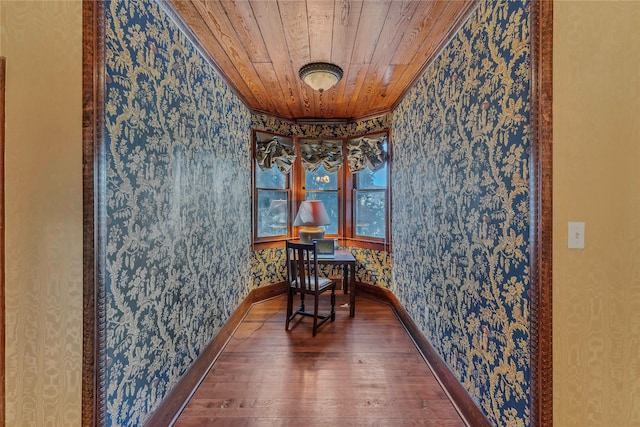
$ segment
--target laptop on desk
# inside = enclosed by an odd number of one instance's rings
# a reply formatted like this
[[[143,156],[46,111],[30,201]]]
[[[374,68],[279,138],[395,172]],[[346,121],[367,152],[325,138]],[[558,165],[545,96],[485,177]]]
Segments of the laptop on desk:
[[[335,259],[334,239],[319,239],[315,240],[317,252],[316,253],[318,259]]]

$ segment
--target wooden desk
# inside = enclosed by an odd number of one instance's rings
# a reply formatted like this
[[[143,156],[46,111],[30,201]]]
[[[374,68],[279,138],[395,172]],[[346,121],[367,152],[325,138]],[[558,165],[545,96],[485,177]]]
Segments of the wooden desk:
[[[348,249],[339,249],[335,251],[335,257],[328,259],[318,259],[318,264],[323,265],[333,265],[331,266],[339,265],[343,266],[343,285],[344,293],[346,294],[350,287],[350,300],[349,304],[350,312],[350,317],[354,317],[355,313],[355,301],[356,287],[355,283],[356,265],[356,259]]]

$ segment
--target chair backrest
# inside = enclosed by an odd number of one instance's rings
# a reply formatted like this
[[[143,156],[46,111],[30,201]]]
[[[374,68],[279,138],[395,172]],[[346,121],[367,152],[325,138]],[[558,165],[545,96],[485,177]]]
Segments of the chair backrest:
[[[315,244],[303,244],[286,241],[286,255],[287,277],[290,286],[306,292],[315,291],[318,280],[318,275],[317,250]]]

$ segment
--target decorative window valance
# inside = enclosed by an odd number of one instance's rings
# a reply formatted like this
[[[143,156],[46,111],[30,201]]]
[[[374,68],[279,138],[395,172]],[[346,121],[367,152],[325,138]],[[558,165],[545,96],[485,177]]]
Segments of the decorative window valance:
[[[368,167],[371,171],[375,172],[383,167],[388,158],[387,146],[387,134],[376,137],[364,137],[353,139],[348,142],[348,159],[351,172],[356,173],[362,171]]]
[[[270,139],[256,142],[256,161],[261,170],[265,171],[272,168],[274,164],[277,165],[278,169],[284,174],[288,174],[292,168],[294,161],[296,157],[293,145],[284,144],[277,136]]]
[[[311,172],[316,171],[322,164],[327,172],[335,172],[343,165],[342,145],[342,141],[310,140],[302,140],[300,146],[300,151],[301,161],[304,168]]]

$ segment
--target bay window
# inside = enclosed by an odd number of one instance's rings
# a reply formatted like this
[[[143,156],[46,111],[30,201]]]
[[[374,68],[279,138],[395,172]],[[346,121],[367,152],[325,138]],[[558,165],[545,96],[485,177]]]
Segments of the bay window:
[[[298,207],[303,200],[322,200],[331,222],[325,229],[326,237],[339,239],[342,244],[365,247],[381,250],[390,250],[390,238],[389,179],[390,173],[388,132],[380,132],[355,138],[335,139],[307,138],[293,138],[254,130],[253,204],[254,208],[254,248],[258,249],[281,246],[283,240],[297,237],[297,228],[292,226]]]

